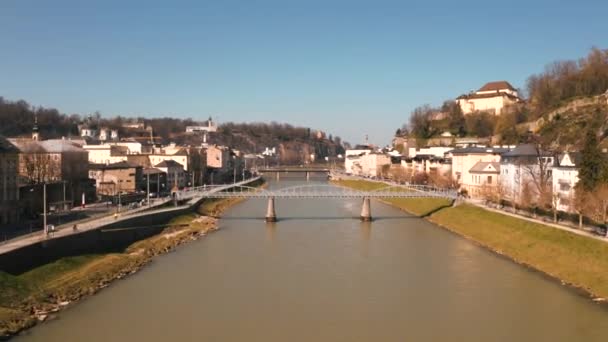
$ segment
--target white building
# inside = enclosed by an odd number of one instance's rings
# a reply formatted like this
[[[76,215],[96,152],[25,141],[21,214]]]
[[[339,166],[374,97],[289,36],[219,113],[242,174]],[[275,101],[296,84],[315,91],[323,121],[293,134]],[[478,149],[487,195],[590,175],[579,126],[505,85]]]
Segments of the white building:
[[[118,140],[119,136],[118,135],[118,130],[114,129],[105,128],[101,128],[99,132],[99,140],[103,141],[114,140]]]
[[[577,152],[567,152],[560,155],[553,167],[552,176],[552,182],[553,194],[557,196],[557,209],[566,212],[574,212],[573,201],[575,193],[574,188],[578,182],[578,167],[580,163],[581,155]]]
[[[468,195],[474,198],[477,198],[489,195],[500,183],[499,177],[500,175],[500,162],[485,162],[479,161],[468,171],[471,176],[471,183],[467,187]]]
[[[454,149],[453,147],[443,147],[437,146],[435,147],[418,148],[412,147],[408,148],[407,157],[413,158],[418,155],[422,155],[433,156],[439,158],[444,158],[447,153]]]
[[[390,166],[391,162],[391,159],[388,155],[380,153],[367,153],[360,156],[360,160],[361,172],[363,176],[377,177],[382,176],[386,166]]]
[[[86,137],[95,138],[97,135],[97,130],[90,128],[86,126],[81,125],[79,126],[80,136],[82,137]]]
[[[496,115],[500,115],[502,112],[504,107],[519,102],[520,100],[517,90],[510,84],[506,81],[488,82],[476,92],[459,96],[456,101],[465,115],[473,112],[480,111],[489,112]]]
[[[458,182],[461,190],[465,190],[470,194],[474,195],[480,184],[478,184],[477,180],[479,166],[475,167],[480,162],[492,163],[499,162],[501,158],[501,154],[505,153],[509,150],[506,148],[467,147],[465,148],[458,148],[451,151],[452,159],[451,171],[453,179]]]
[[[521,203],[525,200],[534,201],[538,199],[539,192],[539,188],[543,183],[542,177],[548,182],[544,186],[551,187],[551,176],[553,161],[553,157],[550,153],[542,151],[538,151],[535,145],[525,144],[518,146],[512,150],[503,154],[500,161],[501,167],[501,185],[503,188],[505,198],[516,203]],[[526,199],[523,196],[527,187],[530,198]],[[545,175],[541,177],[543,171]]]
[[[217,128],[218,130],[217,124],[213,121],[211,117],[210,117],[204,125],[194,126],[187,126],[186,129],[186,133],[213,133],[217,132]]]
[[[362,173],[361,157],[372,152],[372,149],[353,149],[345,151],[345,172],[348,174],[361,175]]]
[[[449,152],[440,157],[430,154],[418,154],[414,157],[402,157],[401,162],[401,167],[411,170],[412,174],[421,173],[434,174],[444,176],[451,178],[452,162],[450,153]]]
[[[107,144],[103,144],[99,145],[85,145],[81,147],[88,152],[88,159],[90,163],[95,164],[112,164],[117,163],[123,161],[127,161],[128,148],[124,146],[120,146]]]

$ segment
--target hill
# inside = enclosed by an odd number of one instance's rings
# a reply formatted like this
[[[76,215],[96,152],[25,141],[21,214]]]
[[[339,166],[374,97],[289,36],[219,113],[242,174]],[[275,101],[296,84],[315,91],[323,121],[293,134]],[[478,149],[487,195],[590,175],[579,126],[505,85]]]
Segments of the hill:
[[[30,135],[36,119],[41,136],[48,138],[75,137],[79,136],[79,125],[83,124],[92,129],[105,127],[117,130],[121,138],[133,137],[135,132],[125,126],[130,123],[141,123],[152,130],[155,142],[166,144],[171,142],[189,145],[199,145],[204,141],[201,135],[186,133],[186,126],[201,125],[203,122],[189,118],[183,119],[170,117],[158,118],[130,118],[119,116],[104,119],[99,112],[88,116],[76,114],[68,115],[60,113],[57,109],[32,106],[23,100],[10,101],[0,97],[0,136],[13,137]],[[219,125],[217,133],[211,135],[208,142],[228,146],[246,153],[260,153],[267,147],[277,149],[280,163],[302,163],[310,160],[311,153],[318,160],[344,153],[343,143],[340,138],[306,127],[299,127],[274,122],[270,123],[229,123]]]

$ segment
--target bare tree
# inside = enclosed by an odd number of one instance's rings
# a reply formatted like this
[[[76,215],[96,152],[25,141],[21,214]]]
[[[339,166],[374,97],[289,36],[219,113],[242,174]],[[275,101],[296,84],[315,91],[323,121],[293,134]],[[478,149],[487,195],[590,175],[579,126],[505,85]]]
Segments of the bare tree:
[[[553,156],[549,153],[545,152],[544,144],[537,138],[532,138],[533,141],[532,145],[536,154],[529,159],[522,160],[522,166],[525,173],[528,177],[532,186],[532,190],[536,198],[531,200],[539,207],[544,208],[550,207],[552,202],[552,186],[551,188],[552,175],[551,171],[553,162]]]
[[[571,194],[570,203],[570,208],[578,214],[578,225],[581,230],[583,226],[583,219],[588,207],[589,200],[589,194],[582,189],[578,189]]]
[[[60,170],[58,161],[54,160],[52,154],[41,152],[35,152],[33,153],[26,153],[22,154],[22,165],[24,176],[28,182],[36,184],[37,183],[41,183],[56,180],[60,178],[59,171]]]

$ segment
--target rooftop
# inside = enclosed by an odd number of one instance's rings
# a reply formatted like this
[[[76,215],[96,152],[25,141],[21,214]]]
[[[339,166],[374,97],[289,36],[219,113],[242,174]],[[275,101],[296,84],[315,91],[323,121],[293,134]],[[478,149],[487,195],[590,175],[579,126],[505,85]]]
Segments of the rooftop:
[[[173,160],[166,160],[162,162],[154,166],[157,167],[183,167],[183,165]]]
[[[123,169],[136,168],[142,167],[140,165],[126,161],[122,161],[120,162],[108,164],[90,164],[89,167],[90,169],[99,170]]]
[[[19,149],[9,141],[9,140],[2,136],[0,136],[0,153],[18,153]]]
[[[478,161],[469,171],[469,172],[474,173],[499,173],[500,169],[500,163],[498,162],[484,162]]]
[[[143,169],[143,175],[154,174],[164,174],[165,172],[159,169],[155,168],[147,168]]]
[[[546,151],[538,151],[536,146],[532,144],[523,144],[517,146],[513,149],[507,153],[503,154],[503,157],[512,157],[535,156],[539,155],[545,156],[551,156],[551,153]]]
[[[501,81],[497,81],[489,82],[487,83],[478,90],[479,92],[484,91],[496,91],[508,89],[509,90],[516,91],[516,90],[509,82],[502,80]]]
[[[457,148],[455,149],[450,152],[454,155],[461,154],[485,154],[489,153],[496,154],[503,154],[509,152],[509,148],[505,148],[501,147],[500,148],[492,147],[483,147],[471,146],[473,147]]]

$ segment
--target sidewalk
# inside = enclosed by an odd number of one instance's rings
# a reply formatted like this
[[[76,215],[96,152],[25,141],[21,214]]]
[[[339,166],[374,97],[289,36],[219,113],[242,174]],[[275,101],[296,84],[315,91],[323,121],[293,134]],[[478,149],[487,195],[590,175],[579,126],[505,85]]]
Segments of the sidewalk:
[[[608,236],[603,236],[592,233],[588,231],[575,228],[557,223],[549,222],[538,219],[528,217],[498,209],[489,207],[483,204],[482,201],[477,201],[466,198],[465,203],[477,206],[483,209],[506,215],[520,219],[544,225],[573,233],[582,236],[591,238],[608,243]],[[350,175],[339,175],[342,177],[348,179],[356,179],[374,182],[380,182],[389,185],[398,186],[402,184],[381,180],[376,180]]]
[[[71,222],[57,227],[55,231],[47,236],[41,231],[19,237],[0,244],[0,254],[42,241],[80,233],[85,231],[97,229],[106,225],[135,217],[156,213],[179,210],[186,208],[191,206],[204,196],[205,192],[187,190],[182,193],[193,195],[188,204],[176,207],[162,208],[158,208],[174,200],[170,197],[167,197],[155,200],[150,206],[144,206],[133,209],[121,211],[118,217],[114,218],[114,213],[97,217],[88,218],[78,221]],[[227,184],[218,186],[207,190],[209,192],[223,191],[232,187],[247,184],[260,178],[255,177],[233,184]],[[72,229],[75,223],[77,224],[78,230]]]
[[[608,243],[608,237],[595,234],[585,230],[578,229],[568,226],[553,222],[549,222],[542,220],[528,217],[513,213],[507,211],[489,207],[477,201],[470,200],[466,200],[465,203],[471,204],[486,210],[517,218],[531,222],[540,224],[548,226],[566,231],[579,235],[588,237]]]

